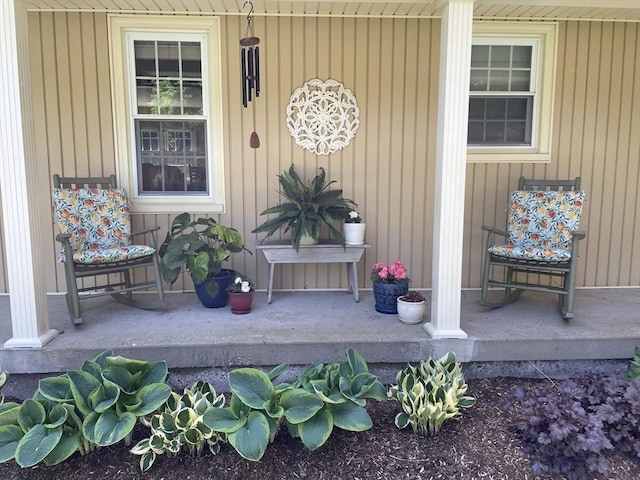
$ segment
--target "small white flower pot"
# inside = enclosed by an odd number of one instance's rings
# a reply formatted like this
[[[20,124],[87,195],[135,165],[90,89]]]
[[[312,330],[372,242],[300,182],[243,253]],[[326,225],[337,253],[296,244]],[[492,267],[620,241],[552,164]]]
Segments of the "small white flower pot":
[[[366,225],[365,223],[344,223],[344,233],[345,243],[348,245],[360,245],[364,244],[364,240]]]
[[[426,310],[426,301],[416,302],[410,302],[404,301],[398,298],[397,303],[398,317],[401,322],[407,324],[417,324],[423,321]]]

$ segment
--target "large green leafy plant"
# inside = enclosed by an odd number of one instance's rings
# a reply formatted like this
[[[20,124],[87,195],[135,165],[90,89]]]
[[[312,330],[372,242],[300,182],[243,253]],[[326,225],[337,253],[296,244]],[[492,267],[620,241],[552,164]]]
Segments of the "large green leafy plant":
[[[256,461],[262,457],[269,443],[273,441],[282,423],[286,424],[292,436],[300,438],[306,447],[312,450],[318,448],[326,442],[335,427],[353,431],[365,431],[373,425],[365,407],[367,398],[386,400],[386,390],[374,375],[370,374],[365,361],[354,349],[348,349],[346,362],[326,365],[318,364],[310,366],[297,380],[276,384],[272,383],[286,371],[287,365],[280,365],[268,373],[252,368],[243,368],[232,371],[229,375],[229,383],[232,394],[230,407],[212,407],[204,415],[204,423],[214,430],[226,433],[230,443],[244,458]]]
[[[41,379],[33,398],[25,400],[21,405],[14,404],[9,408],[0,410],[0,463],[14,459],[21,467],[29,467],[42,462],[49,465],[60,463],[77,451],[84,455],[99,446],[108,446],[123,440],[129,445],[132,431],[138,419],[155,411],[166,401],[172,391],[165,383],[168,373],[166,362],[148,362],[112,355],[112,351],[105,351],[92,360],[84,362],[81,370],[68,371],[65,375]]]
[[[398,428],[412,427],[413,431],[425,435],[433,435],[438,432],[446,420],[461,417],[460,408],[467,408],[475,405],[475,398],[465,395],[468,388],[463,375],[461,364],[457,362],[454,353],[450,352],[439,359],[430,358],[416,366],[410,364],[405,368],[399,371],[396,376],[397,384],[389,386],[388,397],[398,402],[402,411],[395,417],[395,423]]]
[[[331,236],[337,239],[344,245],[344,238],[340,229],[335,228],[334,223],[342,221],[357,205],[353,200],[342,198],[342,189],[328,189],[336,181],[326,181],[326,171],[321,167],[319,173],[306,184],[300,177],[292,164],[289,169],[278,175],[280,187],[279,193],[287,200],[278,205],[264,210],[261,215],[276,215],[255,228],[251,233],[259,233],[266,232],[266,239],[280,229],[285,233],[291,229],[291,244],[298,252],[300,244],[301,236],[307,235],[317,240],[322,223],[327,225]]]
[[[211,218],[200,218],[192,220],[190,214],[185,212],[177,216],[173,221],[171,227],[159,249],[161,274],[164,280],[171,284],[176,281],[183,267],[188,270],[195,284],[200,284],[208,278],[221,272],[223,263],[229,259],[233,253],[237,253],[244,250],[251,253],[244,245],[242,235],[235,229],[222,225]]]

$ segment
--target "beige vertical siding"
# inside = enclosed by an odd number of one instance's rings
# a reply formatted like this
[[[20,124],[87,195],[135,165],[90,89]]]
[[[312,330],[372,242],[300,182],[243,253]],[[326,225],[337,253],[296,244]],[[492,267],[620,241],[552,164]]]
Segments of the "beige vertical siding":
[[[265,219],[258,214],[278,201],[276,175],[293,164],[308,178],[322,166],[348,197],[356,201],[367,224],[367,242],[372,245],[359,266],[360,281],[368,288],[368,269],[375,261],[405,261],[415,287],[431,287],[432,218],[435,169],[439,20],[276,17],[254,18],[254,32],[262,39],[263,79],[262,96],[247,109],[241,108],[238,41],[246,29],[245,17],[222,17],[222,44],[224,104],[225,176],[228,212],[218,219],[241,230],[251,251],[260,239],[249,232]],[[590,231],[581,254],[579,286],[640,285],[640,214],[638,210],[640,170],[640,36],[638,23],[562,22],[560,28],[554,120],[553,157],[551,164],[472,164],[467,171],[465,249],[462,287],[479,286],[483,224],[503,224],[507,192],[516,185],[518,176],[569,177],[580,175],[589,197],[583,226]],[[29,13],[36,130],[41,136],[36,150],[41,167],[41,185],[48,186],[53,172],[68,175],[100,175],[115,172],[108,59],[107,18],[103,13],[33,13]],[[310,156],[295,145],[285,125],[285,109],[292,91],[310,78],[337,79],[356,94],[360,109],[360,129],[348,149],[327,157]],[[299,265],[277,268],[275,287],[289,289],[346,287],[346,273],[340,265]],[[55,244],[49,204],[43,206],[41,220],[50,230],[42,245],[49,253],[45,272],[48,291],[65,291],[63,272],[54,260]],[[232,266],[253,276],[264,289],[268,267],[260,254],[254,251],[254,255],[235,255]],[[163,237],[173,215],[136,215],[136,227],[160,224]],[[254,128],[261,137],[261,149],[249,148],[249,137]],[[172,288],[192,289],[189,279],[182,279]],[[7,289],[0,274],[0,292]]]

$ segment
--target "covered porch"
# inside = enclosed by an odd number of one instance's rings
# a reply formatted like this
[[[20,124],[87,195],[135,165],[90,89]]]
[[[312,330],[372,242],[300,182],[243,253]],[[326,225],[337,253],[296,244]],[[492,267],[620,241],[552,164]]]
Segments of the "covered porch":
[[[576,293],[575,319],[565,322],[559,315],[556,295],[525,292],[519,301],[500,309],[488,310],[478,304],[479,290],[462,291],[461,326],[468,335],[466,339],[433,339],[422,325],[404,325],[395,316],[376,313],[371,290],[361,291],[359,304],[346,291],[275,291],[270,305],[264,291],[255,292],[253,311],[246,315],[233,315],[228,308],[208,309],[202,307],[193,292],[170,294],[164,310],[146,311],[127,307],[105,297],[84,302],[85,322],[77,326],[71,324],[63,295],[48,296],[48,309],[51,326],[62,333],[41,349],[0,349],[0,365],[8,372],[42,374],[79,368],[83,361],[106,349],[112,349],[120,355],[143,359],[166,360],[171,369],[197,369],[222,374],[229,368],[248,365],[267,366],[285,363],[296,365],[341,360],[346,347],[353,346],[362,353],[369,363],[383,369],[408,362],[415,362],[453,350],[460,361],[475,365],[482,375],[501,374],[525,375],[536,374],[537,364],[544,364],[548,374],[554,375],[553,369],[571,368],[572,362],[631,359],[636,346],[640,344],[640,288],[611,288],[607,289],[579,289]],[[0,343],[11,337],[10,321],[0,323]],[[10,315],[9,296],[0,296],[0,315]]]

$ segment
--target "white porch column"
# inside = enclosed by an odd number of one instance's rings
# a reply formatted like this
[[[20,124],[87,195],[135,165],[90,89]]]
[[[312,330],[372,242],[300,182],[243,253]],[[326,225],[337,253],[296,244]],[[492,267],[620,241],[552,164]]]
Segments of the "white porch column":
[[[441,39],[437,144],[436,188],[435,193],[433,266],[433,282],[431,313],[431,321],[424,326],[433,338],[467,338],[466,334],[460,327],[462,254],[463,242],[464,200],[470,65],[472,36],[473,0],[449,1],[443,10],[441,25]]]
[[[11,307],[12,337],[4,344],[4,348],[40,348],[58,334],[56,330],[49,329],[45,282],[40,272],[44,271],[40,245],[42,238],[34,211],[49,202],[38,203],[39,191],[28,187],[35,184],[36,169],[35,148],[35,136],[33,127],[30,88],[27,17],[25,2],[18,0],[0,0],[0,146],[0,190],[2,197],[2,214],[6,251],[6,264]]]

